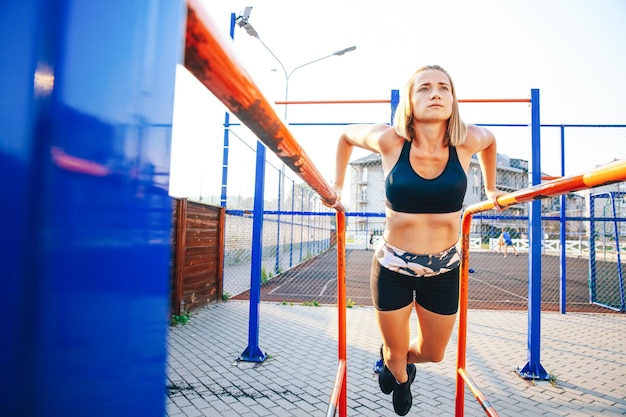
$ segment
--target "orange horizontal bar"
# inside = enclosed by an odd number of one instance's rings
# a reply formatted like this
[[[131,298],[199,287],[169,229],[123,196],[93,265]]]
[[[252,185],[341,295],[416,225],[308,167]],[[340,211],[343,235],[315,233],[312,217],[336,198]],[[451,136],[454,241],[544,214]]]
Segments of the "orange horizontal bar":
[[[374,99],[370,100],[318,100],[296,101],[276,101],[275,104],[280,105],[312,104],[362,104],[391,103],[391,99]],[[459,103],[507,103],[524,102],[529,103],[531,99],[459,99]]]
[[[587,173],[568,177],[561,177],[548,182],[501,196],[497,198],[498,205],[503,208],[512,205],[559,195],[566,193],[622,181],[626,181],[626,158],[597,168]],[[469,244],[471,220],[473,213],[494,209],[494,204],[488,200],[479,203],[473,204],[466,208],[461,218],[461,260],[458,329],[457,352],[457,370],[455,408],[455,417],[464,416],[464,403],[463,387],[464,380],[471,389],[468,375],[464,371],[466,364],[467,334],[468,288]]]
[[[365,104],[388,103],[392,102],[388,99],[382,99],[380,100],[320,100],[298,101],[276,101],[275,104],[283,105],[302,104]]]
[[[502,208],[516,204],[559,195],[584,189],[617,182],[626,181],[626,160],[620,160],[597,168],[587,173],[566,177],[562,177],[531,187],[498,197],[497,202]],[[467,207],[466,212],[471,212],[473,213],[492,209],[495,206],[489,201],[474,204]]]
[[[459,99],[458,101],[461,103],[529,103],[531,102],[530,98],[524,98],[522,99]]]
[[[258,87],[239,63],[231,49],[229,38],[222,40],[215,31],[216,26],[205,12],[200,0],[187,0],[188,9],[184,61],[185,67],[227,107],[245,125],[292,170],[317,192],[324,201],[332,206],[336,200],[336,195],[319,171],[275,112],[272,106],[265,98]],[[339,203],[336,210],[344,210]]]

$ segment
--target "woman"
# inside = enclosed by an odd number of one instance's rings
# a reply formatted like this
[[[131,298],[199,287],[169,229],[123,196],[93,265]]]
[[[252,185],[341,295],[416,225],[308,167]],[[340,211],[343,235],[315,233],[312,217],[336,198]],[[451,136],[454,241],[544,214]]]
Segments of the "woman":
[[[426,66],[416,71],[408,82],[398,107],[394,126],[382,125],[352,125],[347,127],[339,139],[336,156],[336,175],[333,187],[339,202],[347,167],[354,145],[380,154],[385,177],[386,223],[383,238],[374,253],[370,283],[377,321],[382,336],[381,357],[385,365],[379,375],[380,389],[387,394],[392,393],[393,408],[398,415],[406,415],[412,406],[410,386],[416,375],[415,363],[442,361],[455,321],[458,308],[460,255],[458,245],[461,210],[467,184],[467,173],[472,155],[477,153],[484,180],[487,197],[493,201],[504,192],[496,190],[496,140],[489,130],[472,125],[466,126],[460,119],[456,95],[451,78],[440,66]],[[414,307],[418,318],[418,336],[410,341],[410,317]]]

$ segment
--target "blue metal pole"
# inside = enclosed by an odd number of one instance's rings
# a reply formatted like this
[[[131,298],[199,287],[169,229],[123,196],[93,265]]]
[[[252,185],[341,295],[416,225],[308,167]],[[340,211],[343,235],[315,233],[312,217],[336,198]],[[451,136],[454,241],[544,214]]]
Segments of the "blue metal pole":
[[[304,218],[301,214],[300,219],[300,243],[299,258],[299,262],[302,262],[303,258],[303,254],[304,232]],[[304,211],[304,189],[305,188],[301,187],[301,211]]]
[[[24,0],[2,3],[0,15],[0,56],[8,58],[0,68],[0,176],[5,179],[0,197],[4,220],[0,251],[2,270],[0,302],[9,319],[4,320],[0,357],[0,416],[156,416],[165,414],[166,331],[169,312],[169,276],[172,206],[168,191],[176,65],[181,62],[185,5],[183,1],[82,2],[78,1]]]
[[[248,346],[240,356],[239,360],[251,362],[263,362],[268,356],[259,348],[259,326],[260,296],[262,261],[262,237],[264,202],[264,190],[266,151],[265,145],[257,140],[256,161],[255,192],[254,199],[252,245],[251,273],[250,294],[249,329]]]
[[[542,242],[541,215],[541,200],[535,200],[530,203],[529,230],[530,247],[529,252],[529,283],[528,292],[529,296],[528,307],[529,311],[528,322],[528,362],[519,372],[520,376],[529,379],[547,380],[549,376],[540,363],[540,336],[541,304],[541,246]],[[531,146],[532,174],[531,178],[533,186],[541,184],[540,135],[540,120],[539,89],[531,89]]]
[[[275,263],[274,272],[277,273],[280,271],[280,256],[281,246],[280,241],[281,217],[280,213],[281,209],[282,192],[283,180],[283,173],[282,168],[278,172],[278,190],[277,213],[278,211],[277,218],[276,245],[275,258]]]
[[[399,90],[391,90],[391,97],[390,101],[391,109],[390,124],[393,125],[394,121],[395,113],[400,100]]]
[[[617,260],[617,273],[618,285],[620,296],[620,303],[619,311],[626,311],[625,292],[623,279],[623,275],[621,259],[621,251],[619,237],[619,228],[617,220],[617,213],[615,197],[615,192],[609,192],[612,205],[612,211],[615,240]],[[619,193],[620,200],[623,199],[623,194]]]
[[[229,149],[229,136],[230,120],[230,116],[229,112],[225,112],[224,125],[223,154],[222,177],[221,190],[220,203],[221,207],[227,207],[227,193],[228,171]],[[235,13],[231,13],[230,34],[231,39],[234,39],[235,28],[236,22],[236,17]]]
[[[266,147],[259,141],[257,140],[256,156],[255,191],[254,198],[251,261],[250,293],[248,345],[241,355],[239,356],[238,360],[251,362],[263,362],[268,356],[259,348],[260,306],[260,295],[263,249],[263,240],[262,235],[264,215],[264,190],[266,158]],[[234,37],[234,29],[236,18],[234,12],[231,15],[231,37]]]
[[[590,195],[589,212],[590,222],[589,245],[589,299],[591,303],[596,303],[596,248],[595,244],[596,240],[595,209],[595,201],[596,197],[594,195]]]
[[[230,115],[227,111],[225,114],[224,125],[223,150],[222,180],[221,191],[220,203],[221,207],[227,207],[227,189],[228,171],[229,149],[229,131]]]
[[[291,227],[290,229],[291,231],[290,244],[289,265],[290,269],[293,265],[293,241],[294,233],[293,231],[294,227],[294,223],[295,217],[294,219],[295,203],[295,180],[292,179],[291,205]]]
[[[566,236],[567,232],[566,227],[566,195],[560,195],[560,240],[561,244],[560,263],[560,312],[565,315],[566,311],[567,297],[566,284],[567,271],[566,264]],[[565,136],[564,127],[561,125],[561,176],[565,177]]]

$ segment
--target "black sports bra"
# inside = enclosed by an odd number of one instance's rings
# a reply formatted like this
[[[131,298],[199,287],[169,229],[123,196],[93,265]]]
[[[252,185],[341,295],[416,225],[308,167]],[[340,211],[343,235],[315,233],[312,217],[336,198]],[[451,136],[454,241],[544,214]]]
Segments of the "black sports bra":
[[[410,163],[410,157],[411,141],[405,141],[399,158],[395,165],[389,173],[385,180],[386,206],[397,212],[416,213],[449,213],[461,210],[467,186],[467,176],[458,159],[456,148],[448,145],[449,153],[448,162],[440,175],[432,179],[424,179],[414,171]]]

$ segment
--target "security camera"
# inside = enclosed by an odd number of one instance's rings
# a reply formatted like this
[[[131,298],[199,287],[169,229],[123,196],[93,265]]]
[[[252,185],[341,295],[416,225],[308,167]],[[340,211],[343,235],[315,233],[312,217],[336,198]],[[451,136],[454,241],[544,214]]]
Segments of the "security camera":
[[[241,18],[246,21],[249,19],[252,8],[251,6],[247,6],[241,13],[240,18]]]

